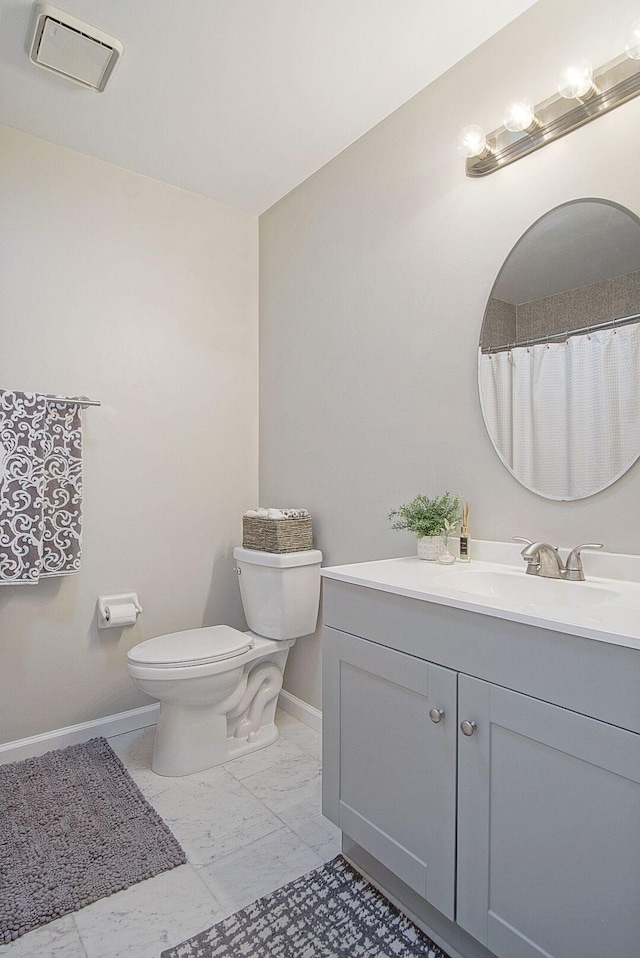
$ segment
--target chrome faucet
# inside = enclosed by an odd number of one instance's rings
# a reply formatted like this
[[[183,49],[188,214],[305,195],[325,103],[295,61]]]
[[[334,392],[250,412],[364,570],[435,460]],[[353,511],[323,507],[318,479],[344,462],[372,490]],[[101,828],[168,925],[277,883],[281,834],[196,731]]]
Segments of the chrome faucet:
[[[514,537],[515,541],[523,542],[526,544],[521,554],[527,563],[526,574],[562,579],[569,581],[584,581],[584,574],[581,557],[581,551],[586,548],[591,549],[603,549],[603,544],[588,543],[577,546],[570,552],[564,564],[557,548],[543,542],[536,542],[520,537]]]
[[[526,573],[530,575],[538,575],[543,577],[562,578],[566,577],[566,568],[556,548],[544,542],[535,542],[519,537],[514,537],[516,541],[526,542],[526,546],[520,553],[527,563]]]

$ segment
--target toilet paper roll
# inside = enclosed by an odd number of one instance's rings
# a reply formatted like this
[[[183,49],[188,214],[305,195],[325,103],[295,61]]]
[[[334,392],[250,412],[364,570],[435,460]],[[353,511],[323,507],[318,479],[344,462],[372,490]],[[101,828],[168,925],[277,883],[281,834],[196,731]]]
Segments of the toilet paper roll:
[[[123,603],[121,604],[110,604],[105,607],[105,617],[109,625],[113,627],[120,626],[125,626],[135,624],[137,617],[137,611],[136,606],[132,603]]]

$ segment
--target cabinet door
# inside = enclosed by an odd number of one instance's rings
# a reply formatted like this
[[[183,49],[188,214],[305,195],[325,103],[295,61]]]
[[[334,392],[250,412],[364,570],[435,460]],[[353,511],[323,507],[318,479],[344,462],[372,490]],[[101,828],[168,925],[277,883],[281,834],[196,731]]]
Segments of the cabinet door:
[[[323,645],[324,692],[323,703],[323,811],[355,841],[444,914],[452,919],[454,915],[456,733],[456,673],[416,658],[325,627]],[[435,723],[429,716],[430,709],[443,710],[443,716]]]
[[[459,720],[478,724],[470,737],[459,733],[459,785],[457,922],[500,958],[638,958],[640,951],[640,736],[615,727],[463,675],[459,676]]]

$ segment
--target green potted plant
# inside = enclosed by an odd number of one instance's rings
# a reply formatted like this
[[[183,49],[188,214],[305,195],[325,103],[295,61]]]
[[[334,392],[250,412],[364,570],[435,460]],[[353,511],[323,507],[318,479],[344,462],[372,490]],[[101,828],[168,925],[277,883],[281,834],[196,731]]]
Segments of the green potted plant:
[[[430,498],[422,494],[417,495],[411,502],[401,505],[387,516],[392,523],[392,529],[410,531],[416,536],[418,557],[425,559],[435,561],[443,550],[442,532],[449,530],[459,521],[460,495],[452,496],[447,492],[434,498]]]

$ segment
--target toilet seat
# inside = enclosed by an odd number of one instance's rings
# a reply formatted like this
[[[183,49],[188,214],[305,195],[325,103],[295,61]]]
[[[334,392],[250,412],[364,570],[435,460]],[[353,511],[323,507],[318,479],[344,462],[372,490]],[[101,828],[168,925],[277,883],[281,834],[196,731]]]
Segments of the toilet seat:
[[[227,660],[243,654],[253,647],[254,641],[251,636],[225,625],[219,625],[166,634],[149,639],[135,646],[127,655],[127,660],[130,664],[147,668],[167,669],[206,665]]]

